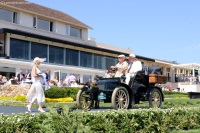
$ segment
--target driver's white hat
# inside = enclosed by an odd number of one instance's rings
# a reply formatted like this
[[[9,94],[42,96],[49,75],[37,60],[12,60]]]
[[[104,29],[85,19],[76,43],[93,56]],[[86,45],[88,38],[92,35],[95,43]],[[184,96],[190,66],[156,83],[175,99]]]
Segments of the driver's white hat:
[[[135,58],[136,56],[134,54],[130,54],[129,57],[131,57]]]
[[[122,54],[117,57],[121,57],[125,58],[125,55]]]

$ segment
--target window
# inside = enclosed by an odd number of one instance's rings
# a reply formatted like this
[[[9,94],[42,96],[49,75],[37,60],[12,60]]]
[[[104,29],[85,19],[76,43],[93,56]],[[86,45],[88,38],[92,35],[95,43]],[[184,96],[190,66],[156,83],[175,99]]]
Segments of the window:
[[[65,73],[61,72],[61,79],[65,79],[67,75],[67,73]]]
[[[47,60],[47,51],[48,45],[38,44],[40,43],[31,42],[31,59],[34,59],[35,57],[46,58]]]
[[[51,22],[47,20],[42,19],[34,17],[33,20],[33,27],[36,28],[43,30],[50,31],[52,32],[53,30],[53,22]]]
[[[70,35],[70,26],[68,24],[66,27],[66,35]]]
[[[144,66],[144,62],[141,62],[142,66]]]
[[[94,64],[94,68],[101,69],[105,69],[105,68],[104,65],[105,67],[105,62],[104,61],[105,57],[101,55],[94,54],[94,59],[93,60]]]
[[[11,37],[10,42],[10,57],[12,58],[23,59],[28,60],[29,58],[29,46],[30,42],[29,41],[25,41],[16,39],[12,39]]]
[[[37,28],[37,24],[36,20],[37,20],[35,16],[33,19],[33,27],[36,28]]]
[[[49,21],[37,18],[37,28],[40,29],[48,31],[50,31],[50,22]]]
[[[167,68],[166,71],[169,72],[170,72],[170,68]]]
[[[82,38],[82,30],[74,27],[70,27],[70,36],[81,38]]]
[[[84,52],[80,52],[80,66],[85,67],[92,68],[93,67],[92,62],[92,54],[90,53]]]
[[[83,75],[83,83],[85,83],[89,81],[89,78],[90,80],[92,76],[90,75]]]
[[[50,31],[53,32],[53,22],[50,22]]]
[[[49,63],[51,63],[64,64],[64,49],[59,47],[49,46]]]
[[[116,59],[111,57],[106,57],[106,68],[108,68],[110,66],[115,66],[116,64]]]
[[[180,71],[181,75],[183,73],[183,69],[181,69]]]
[[[66,49],[66,65],[80,66],[79,65],[79,51],[76,50]]]
[[[17,23],[17,12],[13,12],[13,23]]]
[[[0,20],[8,21],[9,22],[13,22],[13,12],[11,11],[0,8]]]

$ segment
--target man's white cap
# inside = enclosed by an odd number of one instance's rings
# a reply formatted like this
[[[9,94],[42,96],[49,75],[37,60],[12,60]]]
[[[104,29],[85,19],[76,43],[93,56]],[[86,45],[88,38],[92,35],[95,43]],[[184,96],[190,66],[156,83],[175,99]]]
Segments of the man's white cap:
[[[130,54],[129,57],[131,57],[135,58],[136,56],[134,54]]]
[[[117,57],[121,57],[125,58],[125,55],[122,54]]]

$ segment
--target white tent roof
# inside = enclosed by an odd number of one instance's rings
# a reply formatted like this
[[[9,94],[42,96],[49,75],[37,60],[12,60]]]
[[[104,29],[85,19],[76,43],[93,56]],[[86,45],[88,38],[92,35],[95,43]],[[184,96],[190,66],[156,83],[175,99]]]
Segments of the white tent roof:
[[[200,64],[194,63],[190,63],[192,64],[182,64],[172,65],[175,67],[181,67],[187,69],[195,69],[200,70]]]

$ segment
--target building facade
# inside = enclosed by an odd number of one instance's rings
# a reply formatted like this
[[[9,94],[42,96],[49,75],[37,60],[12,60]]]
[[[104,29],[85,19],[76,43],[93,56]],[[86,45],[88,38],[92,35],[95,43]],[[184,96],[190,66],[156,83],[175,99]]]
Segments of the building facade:
[[[93,39],[88,39],[88,30],[92,28],[83,23],[76,19],[62,12],[58,11],[48,8],[32,3],[9,4],[10,0],[5,0],[4,3],[0,3],[0,54],[2,58],[0,60],[1,63],[0,68],[0,73],[10,78],[12,76],[18,73],[20,69],[26,70],[27,69],[31,69],[31,61],[36,57],[45,58],[47,59],[45,63],[41,65],[41,69],[45,72],[47,68],[51,70],[51,77],[59,76],[59,78],[63,78],[72,73],[76,75],[80,75],[82,82],[86,82],[89,78],[93,78],[95,74],[103,75],[105,71],[108,66],[113,65],[117,63],[117,55],[123,53],[128,55],[131,51],[127,49],[119,48],[113,46],[95,42]],[[19,0],[19,2],[26,2],[25,0]]]
[[[60,79],[65,77],[73,72],[76,76],[80,75],[82,83],[86,82],[97,74],[100,75],[104,75],[108,66],[115,65],[117,62],[117,56],[120,54],[124,54],[127,56],[133,52],[129,49],[121,48],[115,46],[97,42],[92,38],[88,38],[88,30],[92,29],[91,27],[68,15],[68,14],[55,10],[22,0],[18,0],[18,3],[13,4],[11,0],[3,0],[5,1],[0,3],[0,74],[9,77],[17,75],[20,69],[26,70],[30,70],[31,68],[32,61],[35,57],[46,58],[46,62],[41,65],[41,71],[51,70],[51,76],[52,80],[56,75]],[[175,74],[183,74],[187,75],[191,74],[191,68],[180,67],[176,66],[177,64],[173,62],[167,62],[136,55],[137,59],[141,61],[146,66],[151,66],[153,65],[162,67],[164,75],[167,75],[169,82],[175,82]]]

